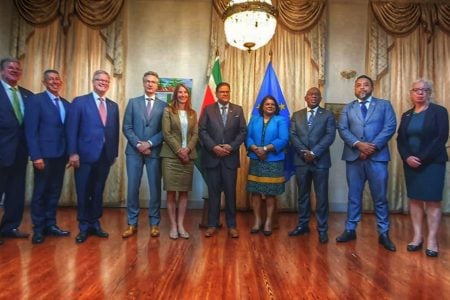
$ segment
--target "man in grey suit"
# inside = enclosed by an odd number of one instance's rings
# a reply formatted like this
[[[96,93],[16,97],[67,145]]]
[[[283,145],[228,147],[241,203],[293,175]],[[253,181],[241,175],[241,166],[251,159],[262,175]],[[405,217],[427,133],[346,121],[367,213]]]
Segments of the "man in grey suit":
[[[222,190],[225,196],[226,223],[229,230],[229,235],[233,238],[238,238],[239,236],[236,226],[235,214],[236,208],[236,191],[237,169],[240,165],[240,160],[239,151],[240,145],[244,142],[246,133],[246,123],[241,106],[230,103],[230,84],[223,82],[217,85],[216,90],[217,103],[206,106],[199,120],[199,133],[201,145],[202,160],[209,197],[208,226],[205,236],[209,237],[213,236],[219,226],[220,212],[220,198]]]
[[[319,106],[322,99],[320,90],[314,86],[307,91],[305,98],[308,107],[294,113],[291,119],[290,128],[290,140],[295,150],[294,161],[296,168],[296,178],[299,192],[298,201],[299,218],[297,226],[293,230],[289,232],[289,236],[296,236],[308,233],[310,232],[309,223],[311,207],[310,199],[311,186],[313,182],[316,196],[316,208],[317,228],[319,235],[319,243],[328,243],[328,189],[329,169],[331,165],[330,153],[329,148],[335,139],[336,133],[336,122],[333,113]]]
[[[388,164],[390,157],[388,142],[396,131],[396,119],[394,111],[389,101],[372,97],[373,85],[372,79],[364,74],[356,78],[354,90],[357,99],[349,103],[344,107],[339,120],[338,131],[344,142],[344,147],[342,159],[346,161],[346,172],[348,188],[348,207],[345,231],[336,238],[336,242],[346,242],[356,239],[356,227],[361,218],[362,198],[365,182],[368,181],[375,209],[380,244],[389,251],[396,251],[396,247],[389,237],[389,216],[387,196]]]
[[[128,225],[127,229],[123,232],[122,237],[127,238],[133,235],[137,232],[137,227],[139,211],[139,188],[143,172],[143,167],[145,166],[147,174],[149,188],[150,192],[149,209],[148,208],[149,215],[150,233],[151,237],[158,237],[160,233],[159,225],[160,221],[161,189],[161,173],[160,152],[163,139],[161,121],[164,109],[167,105],[167,103],[156,98],[155,94],[159,83],[159,77],[157,73],[152,71],[148,71],[143,76],[144,95],[142,96],[130,99],[127,105],[123,122],[123,132],[126,137],[128,142],[126,148],[126,162],[128,181],[127,199]]]

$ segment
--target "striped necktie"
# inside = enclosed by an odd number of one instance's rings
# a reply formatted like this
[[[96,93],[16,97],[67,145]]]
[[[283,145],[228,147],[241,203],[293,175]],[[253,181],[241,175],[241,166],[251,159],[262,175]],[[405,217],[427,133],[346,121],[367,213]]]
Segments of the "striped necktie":
[[[22,112],[20,108],[20,101],[17,93],[17,89],[13,87],[10,88],[10,89],[12,93],[13,103],[13,109],[19,124],[22,124],[23,118]]]

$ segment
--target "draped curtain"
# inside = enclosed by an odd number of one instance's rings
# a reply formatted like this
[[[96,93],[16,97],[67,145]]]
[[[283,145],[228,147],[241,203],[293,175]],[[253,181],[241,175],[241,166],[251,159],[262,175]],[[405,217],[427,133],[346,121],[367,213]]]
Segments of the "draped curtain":
[[[45,69],[55,69],[59,71],[64,83],[62,96],[70,101],[76,96],[92,92],[91,78],[95,70],[100,69],[108,71],[112,77],[111,85],[107,96],[118,103],[120,112],[124,111],[125,103],[123,70],[124,66],[123,32],[123,0],[108,0],[100,1],[78,0],[69,1],[61,0],[14,0],[19,14],[15,21],[11,53],[21,59],[24,71],[21,84],[36,93],[45,90],[41,83],[42,73]],[[111,170],[105,191],[104,204],[110,206],[123,206],[125,184],[124,175],[123,138],[120,145],[119,157]],[[65,205],[75,205],[76,201],[73,174],[73,169],[68,169],[66,173],[60,204]],[[32,169],[30,164],[27,176],[27,199],[31,198],[32,184]]]
[[[450,64],[450,4],[446,1],[423,1],[419,2],[391,1],[380,1],[372,0],[370,3],[367,71],[372,77],[377,79],[374,94],[391,100],[399,120],[402,113],[412,107],[409,96],[409,91],[412,82],[420,78],[425,78],[433,82],[433,88],[432,101],[450,109],[450,80],[449,76]],[[396,150],[396,143],[395,138],[390,143],[393,155],[390,165],[389,196],[391,209],[404,212],[408,211],[408,204],[401,160]],[[450,212],[450,191],[449,187],[450,169],[447,163],[447,176],[442,207],[444,212]],[[364,209],[372,209],[371,203],[366,202]]]
[[[242,105],[248,123],[267,65],[271,59],[291,114],[305,106],[304,97],[306,90],[313,86],[323,88],[326,30],[326,1],[300,1],[288,0],[272,1],[279,13],[277,30],[272,40],[265,46],[250,53],[236,49],[226,44],[221,17],[228,1],[224,0],[213,0],[213,8],[211,27],[211,35],[210,64],[218,51],[221,61],[222,80],[231,83],[231,102]],[[250,207],[246,190],[246,183],[248,168],[248,161],[245,148],[241,146],[241,166],[238,172],[237,197],[237,209],[246,209]],[[286,193],[278,198],[278,209],[296,209],[297,189],[294,177],[286,185]]]

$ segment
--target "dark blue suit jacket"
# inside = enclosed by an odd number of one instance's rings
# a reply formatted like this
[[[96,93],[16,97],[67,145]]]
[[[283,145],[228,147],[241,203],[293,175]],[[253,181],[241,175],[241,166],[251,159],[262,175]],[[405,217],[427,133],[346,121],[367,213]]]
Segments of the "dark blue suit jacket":
[[[400,125],[398,130],[397,143],[398,150],[403,161],[405,161],[410,156],[418,156],[424,165],[432,163],[445,163],[448,159],[446,144],[449,133],[449,121],[447,109],[437,104],[430,103],[429,107],[426,113],[422,131],[420,149],[418,153],[414,153],[409,147],[407,131],[414,109],[409,110],[402,115]]]
[[[308,126],[307,119],[307,108],[305,108],[296,112],[292,115],[290,126],[290,139],[295,151],[294,162],[296,166],[307,166],[302,150],[308,150],[313,152],[316,156],[314,163],[317,168],[331,168],[330,147],[335,140],[336,132],[336,121],[333,114],[329,111],[318,106],[318,108],[311,127]]]
[[[80,163],[92,163],[98,161],[104,146],[109,163],[113,163],[118,154],[119,132],[119,118],[118,105],[106,97],[107,118],[105,127],[103,124],[100,117],[99,111],[96,104],[93,93],[77,97],[73,100],[71,106],[67,119],[66,126],[68,155],[78,154],[80,158]]]
[[[10,166],[14,163],[17,154],[26,156],[26,142],[23,123],[19,125],[7,93],[0,82],[0,165],[5,166]],[[19,90],[25,107],[29,97],[34,93],[19,86]],[[18,151],[18,149],[25,149],[22,151]],[[23,113],[26,115],[26,111]]]
[[[45,158],[55,158],[60,157],[66,154],[66,142],[65,123],[62,122],[56,106],[53,101],[49,96],[47,92],[43,92],[30,97],[30,98],[26,105],[25,126],[25,131],[30,157],[32,161]],[[65,110],[66,115],[66,119],[69,112],[70,103],[63,98],[60,98]]]

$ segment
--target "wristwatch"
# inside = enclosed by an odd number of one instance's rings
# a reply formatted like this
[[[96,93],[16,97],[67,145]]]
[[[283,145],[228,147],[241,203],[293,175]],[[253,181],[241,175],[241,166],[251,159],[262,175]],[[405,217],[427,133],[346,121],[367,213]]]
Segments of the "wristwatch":
[[[263,149],[266,153],[267,151],[267,147],[265,146],[263,146]]]

